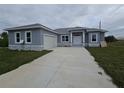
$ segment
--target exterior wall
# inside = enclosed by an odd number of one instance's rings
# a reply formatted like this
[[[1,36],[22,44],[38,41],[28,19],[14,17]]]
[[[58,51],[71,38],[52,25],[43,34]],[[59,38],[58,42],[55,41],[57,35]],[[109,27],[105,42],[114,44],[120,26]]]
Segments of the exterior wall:
[[[25,30],[21,31],[23,30],[17,31],[10,31],[8,32],[9,38],[9,48],[15,50],[15,49],[20,50],[32,50],[41,51],[43,48],[42,33],[40,30],[41,29],[33,29],[29,30]],[[31,31],[32,35],[32,43],[30,44],[26,44],[26,43],[22,45],[23,44],[16,44],[15,41],[15,32],[20,32],[21,34],[21,40],[24,40],[25,42],[25,32],[27,31]]]
[[[103,32],[101,33],[100,34],[100,41],[105,41],[105,33]]]
[[[9,45],[9,49],[14,50],[28,50],[39,51],[43,50],[43,46],[41,45]]]
[[[88,47],[89,40],[89,36],[88,33],[85,33],[85,47]]]
[[[107,44],[105,40],[105,35],[104,34],[106,33],[102,32],[104,33],[100,33],[100,41],[101,39],[100,46],[103,47],[107,47]]]
[[[61,35],[59,35],[61,34],[57,35],[57,42],[58,44],[61,43]]]
[[[62,34],[57,36],[58,40],[57,38],[57,42],[59,47],[61,46],[65,47],[63,46],[71,46],[71,42],[70,35],[69,33],[67,34]],[[62,39],[61,41],[62,37],[61,39],[62,35],[68,35],[69,37],[69,41],[63,42],[62,43]]]
[[[15,49],[20,50],[31,50],[40,51],[44,49],[44,45],[43,47],[44,43],[44,40],[43,35],[45,34],[52,35],[57,37],[57,34],[53,33],[43,29],[30,29],[32,30],[27,30],[13,31],[9,31],[9,49],[17,50]],[[26,44],[26,43],[22,45],[23,44],[19,44],[15,43],[15,32],[20,32],[21,34],[21,40],[24,40],[25,42],[25,32],[27,31],[31,31],[32,35],[32,43],[30,44]]]
[[[30,30],[25,30],[21,31],[23,30],[17,31],[10,31],[8,32],[9,40],[9,48],[15,50],[15,49],[22,50],[31,50],[40,51],[44,49],[44,37],[43,39],[44,34],[52,35],[53,36],[57,37],[57,42],[58,46],[72,46],[71,41],[71,32],[69,32],[65,34],[60,34],[62,35],[58,34],[58,35],[55,33],[53,33],[43,29],[32,29]],[[104,41],[105,41],[104,34],[104,32],[100,33],[102,32],[90,32],[86,33],[85,31],[85,46],[88,47],[86,46],[93,47],[99,47],[101,42]],[[20,32],[21,34],[21,40],[24,40],[25,42],[25,32],[27,31],[31,31],[32,33],[32,43],[30,44],[26,44],[26,43],[22,45],[23,44],[16,44],[15,41],[15,32]],[[98,35],[98,42],[91,42],[91,33],[97,33]],[[68,35],[69,37],[69,41],[63,42],[61,40],[61,36],[64,35]],[[82,47],[83,45],[83,35],[82,37]],[[79,32],[84,32],[81,30],[80,30]],[[79,31],[71,31],[73,32],[77,32]],[[73,40],[73,35],[72,37],[72,42]]]
[[[88,42],[89,40],[88,45],[90,47],[100,47],[100,43],[101,39],[100,41],[101,35],[100,37],[100,32],[89,32],[88,35]],[[97,42],[92,42],[91,39],[91,35],[94,33],[98,34],[97,35]]]
[[[97,32],[93,31],[95,32],[90,32],[86,33],[85,31],[85,46],[88,47],[100,47],[100,43],[103,41],[105,41],[104,36],[104,32]],[[71,46],[72,45],[71,42],[71,38],[70,40],[71,36],[69,32],[68,34],[61,34],[64,35],[69,35],[69,41],[67,42],[61,42],[61,35],[58,35],[58,40],[57,38],[58,46]],[[97,33],[98,39],[98,41],[96,42],[91,42],[91,33]],[[73,38],[72,36],[72,40],[73,42]],[[82,35],[82,39],[83,40],[83,37]],[[82,43],[84,42],[82,41]],[[83,47],[83,43],[82,45]]]
[[[72,45],[73,41],[73,35],[72,38],[72,43],[71,40],[71,33],[74,32],[84,32],[84,30],[78,30],[80,31],[75,30],[77,31],[73,31],[66,33],[68,34],[65,34],[58,35],[58,41],[57,39],[58,45],[59,46],[73,46],[73,43]],[[67,42],[62,42],[61,40],[61,36],[63,35],[68,35],[69,37],[69,41]],[[84,45],[83,42],[83,34],[81,34],[82,38],[81,36],[82,40],[81,38],[82,46]]]

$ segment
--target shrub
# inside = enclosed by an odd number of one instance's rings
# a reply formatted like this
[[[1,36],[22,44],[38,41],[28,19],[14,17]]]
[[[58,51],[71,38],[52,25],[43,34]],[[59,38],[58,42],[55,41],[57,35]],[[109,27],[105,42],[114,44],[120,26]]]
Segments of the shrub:
[[[8,47],[8,36],[7,32],[3,32],[1,35],[0,42],[0,47]]]
[[[106,37],[105,38],[106,42],[114,42],[118,40],[113,36],[108,36]]]

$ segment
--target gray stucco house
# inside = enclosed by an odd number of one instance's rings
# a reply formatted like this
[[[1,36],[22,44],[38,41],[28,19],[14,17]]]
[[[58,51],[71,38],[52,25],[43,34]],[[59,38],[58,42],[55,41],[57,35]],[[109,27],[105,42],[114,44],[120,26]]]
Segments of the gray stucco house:
[[[64,46],[70,46],[68,47],[75,46],[93,47],[102,47],[106,46],[104,35],[107,31],[102,29],[92,28],[81,27],[77,27],[61,28],[53,30],[47,27],[40,24],[30,24],[32,25],[27,25],[23,26],[15,27],[4,29],[4,30],[8,31],[9,41],[9,49],[11,49],[16,50],[14,49],[23,50],[33,50],[40,51],[44,49],[51,49],[51,48],[59,46],[59,47]]]

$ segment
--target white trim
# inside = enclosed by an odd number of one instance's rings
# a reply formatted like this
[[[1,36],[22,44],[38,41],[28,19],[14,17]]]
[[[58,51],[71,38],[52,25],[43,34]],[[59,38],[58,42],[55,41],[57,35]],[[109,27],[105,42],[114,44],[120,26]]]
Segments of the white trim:
[[[32,31],[26,31],[25,32],[25,43],[27,44],[31,44],[32,42]],[[29,32],[30,32],[31,38],[31,42],[27,42],[27,36],[26,38],[27,35],[26,34]]]
[[[72,31],[70,36],[71,38],[71,44],[72,42]]]
[[[69,31],[73,33],[74,32],[85,32],[85,30],[76,31],[78,30],[74,31],[76,30],[74,30]]]
[[[70,39],[71,43],[70,41],[71,45],[72,47],[72,32],[70,32],[71,35],[70,36],[71,41]]]
[[[15,44],[20,44],[20,42],[17,42],[17,39],[16,34],[19,33],[20,37],[20,38],[19,38],[21,42],[21,33],[22,32],[14,32],[15,36]]]
[[[83,43],[85,43],[85,32],[83,32]]]
[[[82,46],[85,46],[85,30],[82,31],[71,31],[70,33],[73,34],[73,33],[78,33],[78,32],[81,32],[82,34],[80,34],[81,38],[82,38],[81,41]],[[73,44],[73,41],[70,43]],[[72,35],[72,38],[73,38],[73,35]],[[82,39],[84,39],[82,40]],[[83,38],[82,37],[83,37]]]
[[[93,43],[97,43],[98,41],[98,33],[91,33],[91,42]],[[95,35],[96,35],[96,41],[92,41],[92,36]]]
[[[69,35],[61,35],[61,42],[69,42]],[[62,36],[68,36],[68,41],[64,41],[62,40]]]
[[[85,41],[86,43],[85,38],[85,30],[83,33],[83,44],[81,45],[85,46]]]

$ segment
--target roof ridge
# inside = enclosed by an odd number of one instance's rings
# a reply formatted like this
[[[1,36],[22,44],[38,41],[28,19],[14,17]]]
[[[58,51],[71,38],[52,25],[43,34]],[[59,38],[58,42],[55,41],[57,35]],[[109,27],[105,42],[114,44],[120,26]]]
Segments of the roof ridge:
[[[58,28],[56,29],[61,29],[72,28],[90,28],[88,27],[84,27],[80,26],[77,26],[73,27],[66,27]]]
[[[23,25],[10,27],[11,28],[17,28],[27,26],[38,25],[42,25],[39,23],[33,23],[35,24]]]
[[[33,24],[32,24],[20,26],[13,27],[4,29],[4,30],[9,31],[14,30],[27,29],[40,28],[42,28],[51,32],[56,33],[57,33],[57,32],[50,28],[39,23],[35,23]]]

